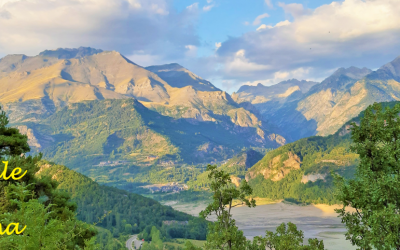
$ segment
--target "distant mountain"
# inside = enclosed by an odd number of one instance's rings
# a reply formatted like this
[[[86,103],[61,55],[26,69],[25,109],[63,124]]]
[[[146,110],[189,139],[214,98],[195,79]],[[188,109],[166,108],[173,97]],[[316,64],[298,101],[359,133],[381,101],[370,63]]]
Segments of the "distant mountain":
[[[353,66],[348,68],[340,68],[333,73],[332,75],[327,78],[320,84],[313,86],[310,90],[308,94],[309,95],[312,93],[316,93],[327,89],[331,89],[335,91],[345,90],[349,85],[353,84],[359,80],[366,76],[372,72],[372,70],[365,68],[365,67],[361,69]]]
[[[369,105],[375,102],[382,102],[400,100],[400,85],[398,75],[400,66],[400,59],[398,57],[393,61],[383,66],[378,70],[374,72],[366,68],[361,69],[356,67],[344,68],[340,68],[330,76],[320,83],[313,86],[305,93],[297,99],[292,101],[286,101],[281,104],[277,101],[273,104],[267,105],[265,103],[253,104],[260,112],[264,118],[274,123],[287,133],[287,137],[296,140],[313,135],[327,135],[332,134],[336,131],[346,122],[357,115]],[[256,103],[256,97],[251,101]]]
[[[43,152],[46,158],[86,174],[102,183],[116,183],[120,186],[139,181],[136,177],[143,176],[143,182],[156,182],[160,180],[149,176],[155,170],[153,166],[163,166],[167,177],[172,167],[223,161],[233,156],[244,148],[275,148],[285,144],[284,131],[263,119],[254,106],[236,103],[229,94],[216,88],[210,83],[177,64],[162,65],[144,68],[136,64],[117,52],[82,47],[77,49],[67,49],[47,50],[36,56],[10,55],[0,59],[0,103],[7,112],[12,126],[17,126],[20,130],[28,135],[30,147],[36,152]]]
[[[103,50],[91,48],[89,47],[78,47],[80,48],[75,48],[71,49],[67,48],[61,48],[54,50],[46,50],[40,53],[39,56],[46,57],[55,57],[59,59],[63,59],[82,58],[88,56],[104,52],[103,51]]]
[[[306,93],[311,87],[319,83],[316,82],[308,81],[304,80],[300,81],[296,79],[290,79],[292,80],[283,81],[277,84],[269,86],[265,86],[260,83],[255,86],[245,85],[241,86],[237,93],[238,97],[244,99],[253,103],[259,103],[262,101],[261,97],[258,101],[254,100],[257,96],[264,97],[267,99],[275,99],[286,98],[294,93],[294,92],[299,91],[302,93]]]
[[[263,130],[258,127],[238,127],[228,116],[220,123],[209,122],[194,123],[190,120],[184,119],[175,119],[171,117],[161,115],[155,111],[150,110],[133,98],[122,100],[101,100],[89,101],[73,104],[63,108],[40,122],[29,122],[15,125],[28,135],[30,146],[36,151],[42,152],[45,158],[72,168],[102,183],[118,180],[120,184],[124,182],[148,182],[147,174],[152,171],[154,166],[172,170],[172,167],[190,164],[205,164],[229,159],[244,148],[275,148],[281,145],[277,141],[283,143],[277,135],[264,137]],[[141,180],[137,180],[136,176],[142,176]]]
[[[309,89],[319,83],[315,82],[309,81],[304,80],[300,81],[296,79],[290,79],[292,80],[283,81],[277,84],[270,86],[265,86],[260,83],[258,85],[254,86],[245,85],[241,86],[237,93],[232,94],[232,98],[236,101],[240,103],[248,102],[258,109],[260,113],[266,116],[274,113],[286,103],[298,100],[302,98],[307,91],[311,90]]]
[[[67,49],[47,50],[34,57],[29,57],[22,55],[10,55],[0,59],[0,85],[3,90],[0,94],[0,102],[8,113],[12,123],[42,120],[69,104],[90,100],[119,99],[135,98],[147,107],[163,115],[179,118],[189,119],[195,123],[206,121],[226,123],[225,121],[236,123],[237,127],[258,127],[262,129],[257,132],[264,139],[268,140],[268,125],[260,119],[258,115],[233,101],[229,94],[218,89],[209,82],[202,79],[178,64],[174,64],[148,67],[152,72],[134,63],[116,51],[105,51],[82,47],[77,49]],[[279,142],[285,142],[283,138]]]
[[[222,91],[214,86],[214,85],[198,76],[188,70],[180,65],[175,63],[155,66],[151,66],[144,68],[158,75],[162,79],[167,82],[173,87],[182,88],[188,86],[192,86],[195,90],[204,91]]]
[[[393,79],[397,81],[398,82],[400,82],[400,56],[399,56],[391,62],[384,65],[379,69],[377,71],[373,72],[369,75],[369,79],[374,80],[388,80]]]

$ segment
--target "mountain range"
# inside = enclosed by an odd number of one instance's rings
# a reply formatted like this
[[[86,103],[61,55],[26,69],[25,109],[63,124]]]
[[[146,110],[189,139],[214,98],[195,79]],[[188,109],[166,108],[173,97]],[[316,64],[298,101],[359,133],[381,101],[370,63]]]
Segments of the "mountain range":
[[[400,85],[399,80],[400,56],[399,57],[375,71],[365,68],[360,69],[356,67],[344,68],[340,68],[319,84],[315,84],[293,80],[287,82],[283,82],[270,87],[260,86],[242,86],[237,93],[233,94],[234,98],[239,102],[250,102],[258,109],[265,119],[273,121],[279,127],[286,132],[288,137],[294,141],[306,137],[314,135],[322,135],[324,136],[335,133],[341,126],[352,118],[356,116],[369,105],[375,102],[383,102],[400,100]],[[259,89],[269,89],[274,88],[266,92]]]
[[[252,105],[242,105],[234,101],[231,96],[178,64],[161,65],[144,68],[136,64],[117,52],[82,47],[77,49],[67,49],[47,50],[36,56],[10,55],[0,59],[0,102],[9,117],[12,126],[16,126],[28,135],[33,152],[43,152],[46,158],[74,169],[93,177],[99,177],[98,165],[107,167],[117,164],[126,171],[130,166],[138,169],[156,164],[161,164],[167,166],[179,164],[203,164],[222,161],[228,159],[244,148],[276,148],[286,143],[283,131],[273,124],[263,119]],[[131,177],[128,172],[124,172],[126,179]],[[117,162],[109,164],[108,161]]]
[[[333,134],[372,103],[400,100],[400,57],[374,71],[366,68],[340,68],[320,83],[310,81],[291,79],[272,86],[242,86],[237,92],[230,95],[176,63],[144,67],[136,64],[117,52],[81,47],[77,49],[46,50],[36,56],[10,55],[0,59],[0,103],[7,112],[12,126],[16,126],[28,136],[32,152],[42,152],[46,159],[65,165],[98,181],[130,190],[132,183],[156,183],[172,181],[188,182],[198,175],[207,163],[228,163],[225,168],[235,177],[254,181],[261,174],[268,180],[279,183],[294,170],[304,170],[303,156],[297,151],[290,150],[284,154],[276,153],[291,147],[285,144],[316,135],[327,136]],[[260,155],[270,150],[265,159],[250,166],[245,159],[255,158],[261,159]],[[249,158],[242,152],[253,152]]]

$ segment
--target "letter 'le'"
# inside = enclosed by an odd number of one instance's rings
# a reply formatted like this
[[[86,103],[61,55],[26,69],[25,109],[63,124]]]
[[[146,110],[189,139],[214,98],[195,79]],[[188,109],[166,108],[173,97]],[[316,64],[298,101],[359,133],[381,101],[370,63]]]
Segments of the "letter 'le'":
[[[18,180],[22,178],[27,172],[27,169],[21,176],[17,177],[15,176],[18,175],[22,172],[22,169],[20,168],[16,168],[12,170],[11,174],[7,177],[6,175],[7,173],[8,161],[3,161],[3,162],[5,165],[3,172],[0,175],[0,179],[8,180],[10,177],[15,180]]]

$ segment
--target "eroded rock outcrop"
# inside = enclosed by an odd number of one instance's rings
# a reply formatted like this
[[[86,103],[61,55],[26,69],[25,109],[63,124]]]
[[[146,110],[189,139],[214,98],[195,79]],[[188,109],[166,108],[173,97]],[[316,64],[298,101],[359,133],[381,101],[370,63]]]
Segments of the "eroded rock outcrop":
[[[251,171],[250,170],[246,176],[246,180],[254,179],[257,175],[262,174],[265,179],[270,179],[273,181],[278,181],[284,178],[290,171],[300,169],[301,167],[301,160],[299,156],[289,151],[286,158],[288,158],[283,161],[285,155],[283,154],[276,156],[271,160],[270,160],[266,166],[262,166],[258,167],[259,170]]]

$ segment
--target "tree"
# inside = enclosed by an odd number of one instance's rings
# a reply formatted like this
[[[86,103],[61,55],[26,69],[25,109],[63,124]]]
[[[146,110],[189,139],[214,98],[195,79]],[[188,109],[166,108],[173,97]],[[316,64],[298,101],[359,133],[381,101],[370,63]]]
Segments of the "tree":
[[[30,249],[82,249],[91,250],[97,247],[94,243],[94,237],[96,233],[94,226],[89,225],[77,220],[75,215],[76,205],[70,201],[70,196],[64,192],[56,190],[58,183],[50,177],[45,177],[39,178],[37,175],[39,168],[37,164],[41,159],[41,155],[33,156],[21,156],[21,154],[29,151],[29,147],[27,143],[27,137],[20,134],[18,129],[8,128],[8,120],[4,112],[0,112],[0,164],[4,161],[8,161],[7,175],[17,168],[20,168],[25,175],[20,179],[16,180],[10,179],[6,181],[0,179],[0,222],[4,231],[4,225],[8,225],[12,223],[19,223],[21,227],[26,226],[25,230],[20,234],[4,235],[0,235],[0,249],[19,249],[23,250]],[[0,168],[2,171],[5,164],[1,164]]]
[[[161,234],[159,230],[154,226],[153,226],[151,230],[151,242],[149,243],[145,242],[142,246],[141,249],[144,250],[162,250],[163,248],[163,242],[161,238]]]
[[[255,207],[255,200],[245,198],[252,194],[252,189],[244,179],[242,182],[239,189],[238,189],[233,185],[229,174],[218,170],[216,166],[208,165],[207,170],[210,174],[208,176],[211,180],[210,188],[213,193],[213,202],[207,206],[205,210],[200,212],[200,217],[205,218],[214,213],[217,217],[217,222],[209,226],[209,231],[207,237],[207,241],[205,245],[205,249],[218,249],[241,250],[245,249],[249,242],[243,234],[243,232],[239,230],[235,224],[235,220],[232,218],[231,209],[236,206],[245,204],[249,207]],[[233,206],[233,200],[238,199],[241,203]]]
[[[398,115],[400,111],[400,106],[398,105],[391,109],[387,107],[384,111],[380,104],[375,103],[368,107],[359,125],[351,122],[351,137],[354,143],[350,149],[360,155],[360,162],[356,170],[355,178],[347,181],[342,177],[335,175],[336,184],[338,188],[337,199],[343,204],[342,208],[336,210],[347,229],[346,238],[361,249],[400,249],[400,134],[400,120]],[[350,211],[347,207],[352,207],[356,211]]]
[[[3,158],[5,156],[15,156],[24,153],[31,151],[27,142],[27,136],[20,134],[18,129],[12,128],[7,127],[9,121],[4,111],[2,111],[0,106],[0,158]]]
[[[324,250],[324,246],[323,242],[316,239],[309,239],[308,241],[309,245],[303,245],[304,234],[301,230],[297,230],[296,225],[290,222],[286,225],[284,222],[276,229],[276,233],[269,231],[266,232],[265,245],[271,249],[299,250]]]
[[[200,213],[200,216],[204,218],[214,213],[217,217],[217,222],[210,224],[206,243],[204,246],[205,249],[238,250],[265,250],[267,246],[271,249],[300,250],[324,250],[323,242],[316,239],[308,239],[309,245],[305,246],[303,244],[304,235],[302,231],[298,231],[296,226],[292,223],[288,222],[288,229],[284,223],[277,228],[277,233],[266,231],[266,237],[257,236],[251,241],[247,240],[242,231],[239,231],[231,214],[231,208],[240,205],[246,205],[249,207],[256,207],[254,198],[250,200],[246,198],[252,195],[252,189],[245,180],[242,181],[238,190],[232,183],[230,175],[222,170],[217,170],[216,166],[208,165],[207,170],[209,173],[208,177],[211,181],[210,187],[213,194],[213,202],[207,206],[205,210]],[[185,250],[198,250],[195,246],[187,241],[185,245]],[[235,199],[241,201],[236,205],[232,205]]]

